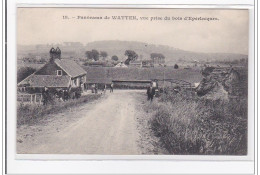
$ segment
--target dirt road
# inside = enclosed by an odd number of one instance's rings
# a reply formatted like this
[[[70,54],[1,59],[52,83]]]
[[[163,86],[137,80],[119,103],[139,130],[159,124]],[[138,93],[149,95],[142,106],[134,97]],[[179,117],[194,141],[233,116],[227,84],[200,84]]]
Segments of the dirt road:
[[[18,140],[17,153],[56,154],[108,154],[113,155],[126,154],[130,155],[143,154],[140,148],[140,134],[137,128],[138,124],[137,115],[140,104],[145,102],[145,91],[118,90],[113,93],[108,93],[101,99],[95,103],[85,104],[80,107],[73,110],[58,114],[56,114],[53,120],[43,125],[39,124],[36,126],[25,126],[18,129],[17,136]],[[77,120],[71,122],[69,118],[77,118]],[[137,100],[138,98],[144,101]]]

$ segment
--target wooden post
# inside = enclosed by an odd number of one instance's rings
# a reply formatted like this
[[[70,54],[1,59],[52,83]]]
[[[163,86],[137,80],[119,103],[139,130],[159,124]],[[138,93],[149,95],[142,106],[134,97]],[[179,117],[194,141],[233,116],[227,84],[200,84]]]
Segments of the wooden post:
[[[31,93],[31,104],[33,100],[33,95]]]
[[[40,101],[39,101],[41,105],[42,101],[42,94],[40,94]]]
[[[34,103],[38,102],[37,101],[37,94],[35,94],[35,102]]]

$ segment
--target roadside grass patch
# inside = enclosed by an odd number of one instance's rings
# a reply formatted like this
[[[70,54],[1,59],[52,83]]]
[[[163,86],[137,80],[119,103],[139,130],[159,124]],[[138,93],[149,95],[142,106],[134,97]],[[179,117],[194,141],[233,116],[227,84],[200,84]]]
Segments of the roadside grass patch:
[[[45,105],[47,106],[39,105],[26,104],[20,103],[17,107],[17,127],[18,127],[25,124],[32,124],[36,123],[45,116],[45,115],[58,113],[63,111],[72,107],[75,107],[81,105],[81,104],[91,102],[100,98],[101,96],[101,94],[88,94],[90,95],[82,96],[77,99],[71,99],[67,101],[63,102],[57,102],[53,104]]]
[[[225,100],[208,100],[210,99],[192,97],[186,94],[172,94],[166,97],[160,96],[157,103],[145,106],[145,110],[152,111],[152,117],[149,122],[155,136],[159,137],[162,144],[170,154],[195,155],[247,155],[247,99]]]

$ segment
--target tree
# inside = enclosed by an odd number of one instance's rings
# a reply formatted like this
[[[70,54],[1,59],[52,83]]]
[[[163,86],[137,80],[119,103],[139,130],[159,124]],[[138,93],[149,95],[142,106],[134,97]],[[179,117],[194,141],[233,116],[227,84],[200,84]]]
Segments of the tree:
[[[176,63],[174,66],[174,69],[178,69],[179,67]]]
[[[98,59],[99,61],[99,52],[98,51],[93,49],[92,51],[86,51],[85,54],[88,59],[97,61]]]
[[[98,51],[93,49],[92,51],[93,57],[93,58],[95,61],[99,60],[99,52]]]
[[[100,54],[103,58],[104,59],[108,56],[107,52],[103,51],[100,51]]]
[[[159,53],[151,53],[150,56],[152,60],[158,59],[159,60],[164,60],[165,58],[165,56],[163,54]]]
[[[18,83],[23,80],[30,75],[36,71],[37,70],[31,67],[20,67],[22,68],[18,69],[17,74],[17,83]]]
[[[115,54],[114,57],[113,55],[111,59],[115,61],[118,61],[118,58]]]
[[[92,60],[93,58],[93,56],[92,51],[86,51],[85,54],[88,59]]]
[[[129,65],[130,61],[133,61],[137,59],[138,57],[138,55],[132,50],[126,50],[125,52],[125,56],[129,57],[125,60],[125,64],[128,65]]]

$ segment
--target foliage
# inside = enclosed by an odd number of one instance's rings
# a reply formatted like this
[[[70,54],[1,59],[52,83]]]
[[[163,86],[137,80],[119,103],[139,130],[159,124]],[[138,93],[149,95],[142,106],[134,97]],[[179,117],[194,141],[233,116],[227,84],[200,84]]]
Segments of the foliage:
[[[130,50],[126,50],[125,52],[125,56],[129,57],[125,60],[125,64],[128,65],[129,65],[130,61],[135,61],[138,57],[138,55],[134,52],[136,51]]]
[[[92,60],[93,58],[93,56],[92,51],[86,51],[85,54],[88,59]]]
[[[18,83],[30,75],[36,71],[37,70],[31,67],[22,67],[18,69],[17,74],[17,81]]]
[[[174,66],[174,69],[178,69],[179,67],[176,63]]]
[[[32,56],[30,57],[23,57],[22,60],[23,62],[28,63],[37,63],[40,64],[45,63],[48,61],[46,59],[41,57],[40,59],[36,59],[36,58]]]
[[[108,56],[107,52],[103,51],[100,51],[100,56],[104,58],[106,58]]]
[[[209,155],[247,155],[247,100],[243,99],[229,100],[229,101],[220,99],[216,100],[211,100],[195,96],[195,94],[183,93],[176,93],[166,90],[167,95],[161,94],[160,95],[158,104],[152,104],[152,106],[148,106],[146,110],[150,110],[154,111],[150,121],[151,127],[155,135],[160,138],[160,140],[165,148],[172,154],[191,154],[198,155],[202,154]]]
[[[164,59],[165,57],[163,54],[159,53],[151,53],[150,56],[153,61],[155,58]]]
[[[96,50],[94,49],[90,51],[86,51],[85,54],[88,59],[97,61],[98,59],[99,61],[99,52]]]
[[[115,61],[118,61],[119,58],[115,55],[114,56],[113,55],[111,59]]]

